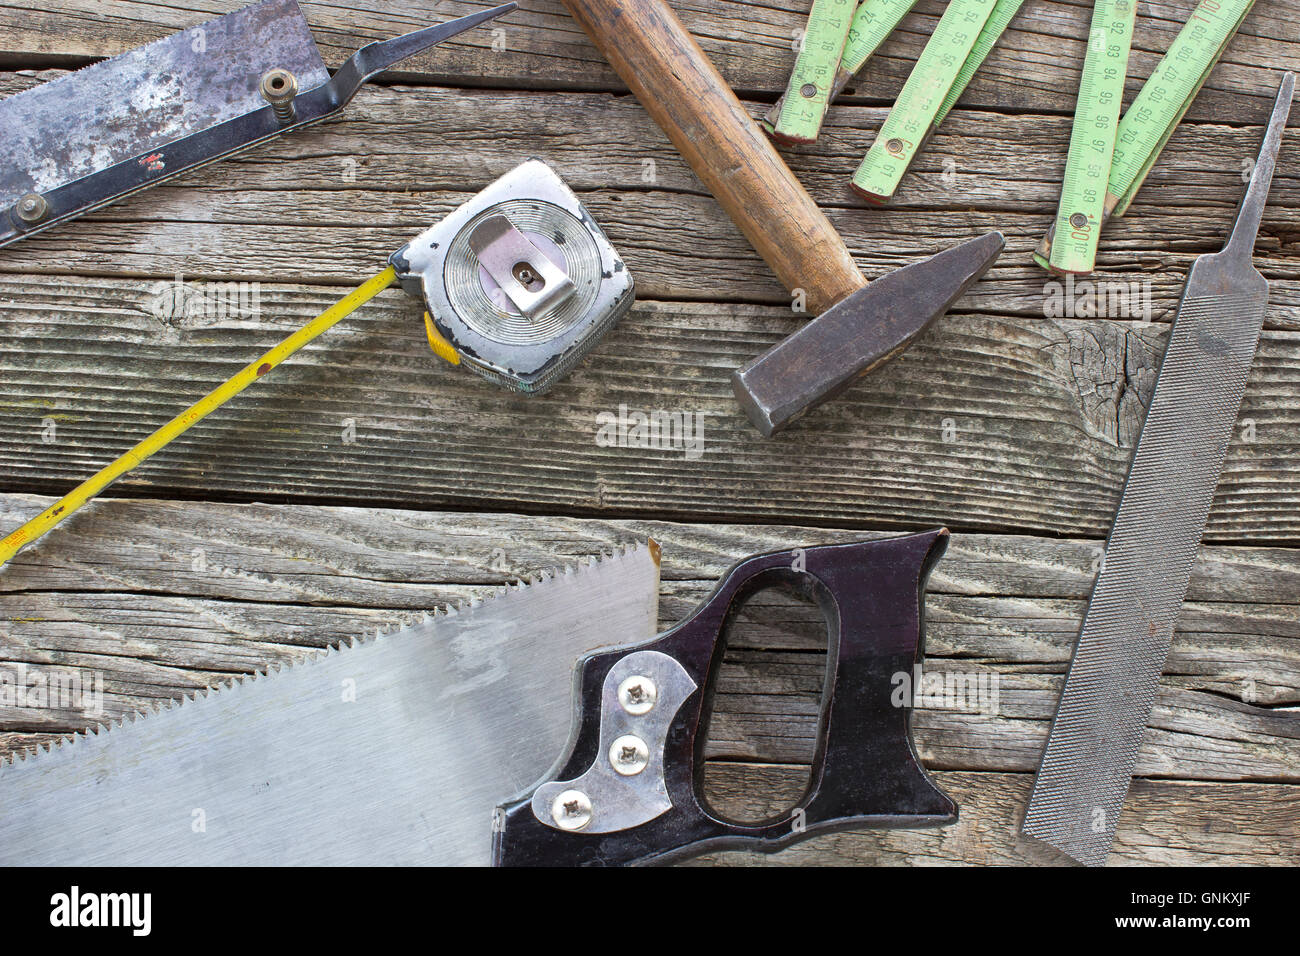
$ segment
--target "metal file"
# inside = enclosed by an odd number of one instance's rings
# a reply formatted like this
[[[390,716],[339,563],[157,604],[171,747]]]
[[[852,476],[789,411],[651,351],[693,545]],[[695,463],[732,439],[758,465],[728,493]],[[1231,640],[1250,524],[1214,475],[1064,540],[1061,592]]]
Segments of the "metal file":
[[[1146,418],[1024,820],[1023,831],[1089,865],[1104,863],[1133,771],[1260,336],[1268,299],[1268,284],[1252,264],[1253,251],[1293,93],[1294,74],[1284,76],[1247,193],[1241,203],[1229,241],[1221,252],[1198,257],[1189,274]]]

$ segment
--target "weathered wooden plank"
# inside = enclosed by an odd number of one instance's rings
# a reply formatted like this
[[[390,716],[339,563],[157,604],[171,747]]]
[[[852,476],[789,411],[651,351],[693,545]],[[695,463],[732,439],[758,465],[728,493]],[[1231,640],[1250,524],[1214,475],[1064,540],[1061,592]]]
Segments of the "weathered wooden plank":
[[[703,598],[724,566],[752,551],[861,536],[861,532],[792,527],[688,524],[259,505],[247,506],[111,500],[78,518],[78,537],[42,560],[21,559],[0,575],[0,656],[44,672],[99,673],[104,685],[104,715],[115,718],[269,664],[303,659],[315,649],[411,619],[416,611],[486,593],[489,585],[652,535],[665,546],[662,624],[678,620]],[[918,750],[935,768],[1030,771],[1038,760],[1090,584],[1095,542],[959,534],[931,583],[926,668],[931,674],[984,677],[983,694],[920,702],[914,721]],[[1182,619],[1138,773],[1204,779],[1295,779],[1300,755],[1300,604],[1295,603],[1300,552],[1257,548],[1205,548]],[[780,595],[764,591],[743,614],[719,679],[717,712],[708,752],[718,758],[800,763],[812,753],[824,644],[817,621]],[[97,719],[76,708],[0,713],[0,728],[14,749],[49,734],[83,727]],[[0,528],[14,511],[37,507],[42,501],[16,495],[3,499]]]
[[[812,544],[875,538],[895,532],[774,524],[668,522],[631,518],[605,518],[267,504],[106,498],[77,514],[57,537],[27,551],[0,573],[0,595],[40,591],[139,591],[259,603],[382,608],[416,612],[452,598],[427,589],[440,586],[491,587],[651,537],[664,546],[663,580],[690,585],[719,578],[735,562],[752,553]],[[1054,538],[1046,548],[1041,537],[998,534],[957,533],[931,578],[931,593],[974,598],[1079,602],[1089,595],[1103,550],[1098,540]],[[1194,566],[1187,599],[1199,603],[1295,604],[1300,593],[1300,550],[1283,548],[1205,546]],[[0,494],[0,527],[10,527],[50,502],[34,495]],[[680,619],[690,608],[664,589],[664,621]]]
[[[989,279],[912,356],[782,443],[760,443],[733,411],[725,375],[799,322],[783,309],[646,302],[561,392],[530,404],[430,365],[408,303],[391,294],[287,368],[150,466],[131,487],[201,497],[255,497],[765,520],[765,525],[119,500],[100,502],[0,573],[0,660],[103,674],[108,714],[122,715],[490,588],[504,579],[652,533],[666,544],[663,621],[681,618],[731,560],[759,549],[862,535],[843,526],[1015,528],[1094,539],[960,533],[932,585],[927,667],[932,674],[997,676],[997,707],[922,705],[915,716],[919,750],[963,804],[963,823],[950,830],[834,836],[781,855],[778,861],[1047,862],[1014,836],[1027,791],[1165,337],[1145,321],[1044,320],[1045,275],[1024,263],[1055,203],[1089,4],[1037,1],[1026,10],[905,183],[895,210],[865,211],[843,184],[882,118],[893,97],[942,5],[922,0],[816,146],[789,155],[796,171],[830,213],[869,276],[991,227],[1008,233],[1011,249]],[[579,189],[632,265],[644,298],[784,303],[785,295],[633,100],[603,92],[620,86],[558,6],[546,0],[505,25],[503,52],[483,30],[403,68],[417,88],[370,87],[339,122],[271,145],[0,253],[0,323],[0,462],[8,488],[61,491],[335,297],[337,288],[377,269],[389,251],[529,153],[543,155]],[[1300,551],[1275,547],[1204,548],[1138,770],[1163,780],[1137,780],[1114,858],[1126,862],[1293,862],[1300,670]],[[1150,279],[1151,321],[1167,322],[1189,260],[1222,240],[1278,69],[1300,64],[1291,2],[1260,0],[1127,218],[1109,227],[1099,266],[1112,283]],[[1259,247],[1275,306],[1209,531],[1213,540],[1279,544],[1300,541],[1300,490],[1286,475],[1300,445],[1295,373],[1300,323],[1299,181],[1288,140]],[[720,684],[711,773],[739,806],[793,788],[811,751],[821,667],[819,627],[796,604],[763,593],[733,636]],[[73,0],[39,9],[0,2],[0,65],[42,67],[113,53],[239,5],[237,0],[174,4]],[[691,0],[676,5],[756,113],[783,84],[807,0],[760,5]],[[620,406],[707,413],[705,454],[599,447],[596,416]],[[427,4],[305,5],[328,62],[335,65],[361,43],[428,23]],[[177,274],[262,280],[264,313],[243,318],[160,314],[152,281]],[[94,721],[86,713],[39,709],[0,715],[0,756]],[[1129,82],[1131,94],[1194,0],[1143,5]],[[0,497],[0,533],[41,508],[44,498]],[[778,762],[757,789],[737,776],[744,760]],[[429,82],[568,90],[555,93],[436,89]],[[43,78],[0,74],[0,96]],[[437,20],[473,8],[453,2]]]
[[[907,354],[776,440],[761,440],[736,409],[729,372],[797,327],[796,316],[765,307],[641,303],[570,379],[539,400],[516,397],[431,358],[412,303],[395,290],[351,318],[127,478],[123,486],[195,496],[287,496],[364,504],[470,505],[487,501],[501,508],[897,525],[944,524],[967,530],[1018,530],[1101,537],[1109,526],[1164,342],[1165,327],[1145,323],[954,314],[937,323]],[[87,476],[325,306],[335,290],[262,285],[259,319],[228,315],[163,320],[150,313],[150,281],[12,278],[0,284],[0,457],[9,489],[41,491]],[[1300,540],[1300,481],[1286,465],[1300,447],[1300,333],[1273,330],[1264,336],[1208,528],[1209,540],[1283,544]],[[621,409],[691,413],[697,444],[608,445]]]
[[[790,298],[634,100],[609,95],[372,89],[339,121],[292,136],[0,251],[0,272],[215,277],[355,283],[413,235],[529,154],[547,159],[580,192],[627,260],[644,298],[788,302]],[[848,178],[884,116],[882,109],[855,107],[835,111],[826,140],[791,157],[795,171],[827,211],[869,278],[986,230],[1001,229],[1009,248],[969,299],[973,308],[1041,315],[1050,304],[1051,279],[1028,258],[1055,211],[1070,125],[1067,117],[962,113],[940,131],[909,174],[893,208],[868,208],[848,190]],[[1137,282],[1137,305],[1148,307],[1152,318],[1171,315],[1193,255],[1220,247],[1241,194],[1241,168],[1258,150],[1259,128],[1189,123],[1176,134],[1129,215],[1107,227],[1097,275],[1118,289]],[[1300,328],[1300,261],[1293,209],[1300,205],[1300,141],[1300,135],[1285,141],[1257,251],[1260,268],[1272,280],[1270,326]],[[1234,114],[1258,122],[1264,112]]]
[[[956,696],[957,703],[923,703],[916,712],[913,724],[918,754],[934,768],[1034,771],[1040,758],[1082,611],[1081,606],[1065,644],[1065,660],[1045,665],[1031,661],[1005,662],[985,659],[978,645],[967,647],[959,658],[928,657],[925,671],[934,678],[957,681],[973,689],[975,680],[990,682],[994,692],[976,702]],[[1300,755],[1300,726],[1294,709],[1269,709],[1179,685],[1200,679],[1183,671],[1215,668],[1203,659],[1186,668],[1187,643],[1205,642],[1192,623],[1167,667],[1136,772],[1142,775],[1202,779],[1296,779],[1296,762]],[[711,729],[709,753],[720,757],[793,763],[809,761],[815,739],[817,711],[824,663],[807,655],[735,652],[730,666],[719,679],[716,725]],[[1294,633],[1273,650],[1260,650],[1253,637],[1245,639],[1248,674],[1270,671],[1270,680],[1295,681],[1295,637]],[[984,601],[975,601],[971,610],[995,627],[1008,627]],[[1228,679],[1229,665],[1218,682],[1240,695],[1245,681]],[[1034,627],[1024,626],[1023,641],[1034,642],[1044,639]],[[1282,672],[1269,669],[1269,658],[1291,658]],[[945,603],[936,597],[930,609],[941,615]],[[950,636],[936,623],[936,637]],[[1283,694],[1294,698],[1292,687]]]
[[[0,629],[4,659],[34,675],[78,674],[84,683],[103,682],[103,712],[78,697],[67,706],[0,710],[4,731],[66,732],[129,715],[240,673],[307,658],[313,649],[369,632],[398,618],[392,611],[282,606],[124,593],[75,594],[39,592],[8,596]],[[1300,622],[1295,608],[1189,607],[1165,676],[1138,769],[1140,774],[1202,779],[1296,779],[1300,745],[1300,722],[1282,705],[1300,695]],[[1074,608],[1066,631],[1002,616],[996,599],[966,599],[961,614],[996,632],[1018,628],[1019,645],[1003,653],[951,621],[945,596],[936,595],[928,605],[933,620],[926,672],[941,678],[984,681],[980,700],[965,689],[951,701],[921,702],[913,723],[919,754],[935,768],[1031,771],[1040,756],[1082,608]],[[797,763],[811,759],[824,662],[816,654],[773,651],[740,642],[757,638],[743,629],[719,678],[715,720],[708,750],[713,757]],[[1287,617],[1285,634],[1226,635],[1203,631],[1200,617],[1227,616],[1249,633],[1259,616]],[[692,606],[708,592],[706,582],[672,592]],[[465,599],[470,589],[446,586],[437,592],[440,601]],[[779,616],[761,607],[754,611],[769,629],[783,630]],[[1057,646],[1050,660],[1036,660],[1032,650],[1050,640]],[[1249,704],[1227,695],[1250,696]]]
[[[396,76],[472,84],[620,88],[620,83],[556,0],[539,0],[496,24],[497,36],[488,29],[473,31],[403,64]],[[241,6],[243,0],[207,0],[185,3],[120,0],[108,7],[94,0],[31,4],[8,0],[0,5],[0,49],[8,63],[22,65],[54,59],[110,56]],[[963,102],[1012,110],[1032,109],[1070,112],[1080,72],[1091,4],[1061,0],[1037,0],[1028,3],[969,87]],[[793,60],[793,38],[807,21],[807,0],[760,3],[747,0],[676,0],[673,6],[734,88],[773,95],[783,89]],[[1243,96],[1268,99],[1266,71],[1294,67],[1300,60],[1300,43],[1293,34],[1294,8],[1287,0],[1259,0],[1193,108],[1193,118],[1226,114],[1239,107]],[[302,5],[327,64],[335,68],[361,44],[484,7],[486,3],[442,2],[434,15],[420,0],[360,0],[345,6],[307,2]],[[942,0],[921,0],[854,85],[856,95],[889,101],[896,95],[943,9]],[[1127,98],[1132,97],[1195,4],[1193,0],[1163,0],[1141,5],[1130,64]]]
[[[1208,783],[1137,779],[1129,793],[1108,860],[1108,865],[1295,865],[1300,859],[1300,803],[1294,785]],[[710,854],[691,861],[693,865],[727,864],[732,865],[1058,865],[1070,863],[1063,855],[1018,833],[1032,782],[1030,774],[936,772],[936,782],[958,801],[961,817],[953,827],[917,830],[860,830],[815,837],[774,855],[737,851]],[[793,767],[721,765],[710,766],[709,777],[719,801],[754,814],[760,811],[766,793],[790,787],[801,771]]]

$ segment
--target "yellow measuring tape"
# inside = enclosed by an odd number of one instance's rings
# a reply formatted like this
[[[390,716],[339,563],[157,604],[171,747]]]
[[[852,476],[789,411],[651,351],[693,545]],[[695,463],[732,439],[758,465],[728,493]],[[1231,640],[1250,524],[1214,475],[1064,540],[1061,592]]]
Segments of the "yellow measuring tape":
[[[20,549],[38,539],[124,474],[129,472],[206,416],[242,391],[342,319],[396,282],[396,271],[390,267],[367,281],[177,416],[109,465],[84,482],[48,509],[0,541],[0,567],[8,562]]]

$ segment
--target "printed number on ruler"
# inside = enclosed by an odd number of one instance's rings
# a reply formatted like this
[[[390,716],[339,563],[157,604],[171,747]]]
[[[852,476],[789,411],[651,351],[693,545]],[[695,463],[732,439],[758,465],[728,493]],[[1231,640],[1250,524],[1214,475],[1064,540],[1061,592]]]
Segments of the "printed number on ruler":
[[[893,31],[915,4],[916,0],[864,0],[854,15],[834,82],[832,98],[840,93]]]
[[[1226,46],[1253,5],[1254,0],[1201,0],[1121,120],[1109,180],[1106,212],[1121,215]]]
[[[1024,0],[997,0],[971,51],[952,84],[933,122],[933,126],[937,128],[943,121],[961,96],[975,74],[1023,4]]]

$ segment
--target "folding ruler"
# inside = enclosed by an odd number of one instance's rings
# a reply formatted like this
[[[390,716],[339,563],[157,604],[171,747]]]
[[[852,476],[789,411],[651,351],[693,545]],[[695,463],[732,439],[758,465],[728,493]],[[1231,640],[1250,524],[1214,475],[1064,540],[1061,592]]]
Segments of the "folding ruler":
[[[951,0],[881,128],[850,183],[855,192],[872,202],[883,203],[890,200],[910,163],[961,96],[973,76],[1022,5],[1023,0]]]
[[[773,107],[762,125],[777,141],[797,143],[815,140],[833,92],[833,82],[846,44],[857,6],[857,0],[813,0],[807,27],[800,42],[798,54],[786,92]]]
[[[854,5],[843,0],[814,0],[808,26],[786,91],[768,115],[763,125],[778,142],[805,143],[816,140],[828,104],[855,76],[914,5],[917,0],[866,0],[857,6],[845,33],[845,9]],[[939,124],[962,93],[1024,0],[952,0],[889,115],[896,130],[917,129],[910,154],[914,155],[930,129]],[[872,180],[879,175],[873,158],[870,172],[863,173],[864,193],[871,197]],[[904,140],[883,135],[877,139],[881,144],[894,140],[895,152]],[[886,153],[891,176],[898,156]],[[910,155],[897,171],[899,178],[910,159]]]
[[[1034,254],[1035,262],[1058,273],[1087,273],[1093,270],[1101,227],[1109,217],[1123,214],[1228,43],[1253,5],[1254,0],[1201,0],[1123,117],[1119,117],[1137,0],[1097,0],[1079,89],[1061,195],[1055,220]]]

